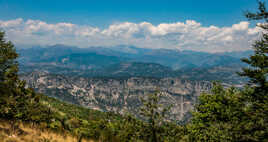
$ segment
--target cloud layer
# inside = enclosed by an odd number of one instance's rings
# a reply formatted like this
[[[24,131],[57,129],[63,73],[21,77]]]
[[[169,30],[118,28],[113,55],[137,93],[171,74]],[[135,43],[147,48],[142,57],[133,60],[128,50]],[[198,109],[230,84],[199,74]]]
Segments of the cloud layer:
[[[61,23],[51,24],[38,20],[24,20],[20,18],[18,19],[3,21],[0,20],[0,29],[2,29],[6,32],[8,40],[10,40],[18,45],[47,45],[60,44],[73,45],[81,47],[98,46],[112,46],[125,44],[128,45],[133,45],[145,48],[162,48],[186,50],[190,50],[210,52],[238,51],[251,49],[250,45],[254,39],[258,36],[259,30],[257,27],[253,28],[249,28],[249,22],[245,22],[243,21],[230,27],[221,27],[213,26],[206,27],[195,21],[191,20],[187,20],[186,22],[168,23],[162,23],[158,25],[154,25],[148,22],[136,23],[125,22],[111,25],[107,29],[102,29],[85,25],[78,25],[70,23]]]

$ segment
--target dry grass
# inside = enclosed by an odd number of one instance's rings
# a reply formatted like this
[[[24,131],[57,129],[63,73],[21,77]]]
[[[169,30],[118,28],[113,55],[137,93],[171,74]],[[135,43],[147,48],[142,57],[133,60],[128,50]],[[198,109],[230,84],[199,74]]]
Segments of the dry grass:
[[[0,142],[76,142],[78,141],[77,138],[67,133],[60,132],[60,133],[55,132],[47,130],[42,130],[40,129],[36,126],[32,126],[28,124],[26,124],[20,123],[16,129],[14,130],[12,130],[12,128],[10,124],[6,121],[0,120]],[[89,140],[82,140],[82,142],[93,142],[95,141]]]

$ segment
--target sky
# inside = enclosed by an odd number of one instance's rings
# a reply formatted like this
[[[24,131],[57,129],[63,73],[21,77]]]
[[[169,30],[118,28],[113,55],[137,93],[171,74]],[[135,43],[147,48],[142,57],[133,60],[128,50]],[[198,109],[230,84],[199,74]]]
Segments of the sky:
[[[220,1],[210,0],[0,0],[0,28],[6,32],[8,40],[19,46],[64,44],[82,47],[97,46],[132,45],[144,48],[161,48],[202,51],[207,52],[219,52],[249,50],[253,40],[259,35],[259,29],[255,27],[255,24],[250,24],[242,13],[247,10],[256,11],[257,5],[256,0],[224,0]]]

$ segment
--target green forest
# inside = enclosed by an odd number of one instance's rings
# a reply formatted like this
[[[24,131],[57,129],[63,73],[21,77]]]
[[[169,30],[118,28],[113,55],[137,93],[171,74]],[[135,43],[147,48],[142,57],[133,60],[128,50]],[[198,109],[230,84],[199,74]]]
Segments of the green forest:
[[[8,134],[18,134],[21,129],[19,124],[23,123],[42,130],[48,130],[63,135],[68,134],[76,138],[77,141],[92,141],[115,142],[123,141],[152,142],[187,142],[204,141],[213,142],[217,141],[224,142],[263,142],[268,141],[268,42],[268,13],[264,2],[259,2],[259,9],[256,13],[246,12],[245,15],[248,19],[260,22],[257,26],[262,29],[261,37],[253,43],[254,54],[247,58],[243,58],[242,61],[248,64],[249,68],[243,68],[239,75],[249,79],[249,82],[242,88],[234,88],[236,87],[225,88],[218,82],[214,83],[213,87],[209,93],[204,93],[199,97],[199,101],[195,108],[191,113],[192,117],[187,123],[176,123],[165,119],[167,114],[172,106],[164,107],[159,100],[162,94],[157,91],[141,99],[143,105],[140,109],[140,114],[143,118],[136,118],[130,114],[121,115],[110,112],[102,112],[63,102],[53,98],[48,97],[43,94],[36,93],[33,89],[27,88],[25,82],[19,79],[18,71],[19,71],[17,59],[19,55],[17,54],[14,46],[11,42],[6,40],[4,31],[0,32],[0,117],[1,121],[10,125]],[[31,141],[51,141],[49,138]],[[4,135],[0,133],[0,141],[5,139]]]

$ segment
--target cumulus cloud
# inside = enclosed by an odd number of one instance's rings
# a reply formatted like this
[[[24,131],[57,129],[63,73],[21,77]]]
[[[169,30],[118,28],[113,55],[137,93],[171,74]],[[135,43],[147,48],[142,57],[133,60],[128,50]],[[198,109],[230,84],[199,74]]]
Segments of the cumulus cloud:
[[[148,22],[134,23],[128,22],[113,24],[104,29],[85,25],[80,25],[69,23],[62,23],[50,24],[46,22],[38,20],[24,20],[20,18],[6,21],[0,21],[0,28],[6,32],[8,39],[19,45],[21,44],[26,45],[47,45],[60,44],[73,45],[82,47],[97,46],[112,46],[125,44],[128,45],[133,45],[144,48],[162,48],[186,50],[191,50],[209,52],[214,52],[237,51],[251,49],[250,45],[254,39],[256,39],[260,31],[258,27],[249,28],[249,22],[242,21],[229,27],[218,27],[213,25],[206,27],[201,25],[202,24],[192,20],[188,20],[184,22],[170,23],[162,23],[158,25],[154,25]]]

